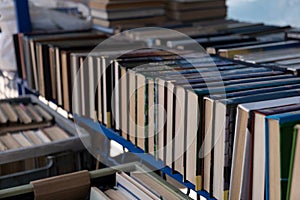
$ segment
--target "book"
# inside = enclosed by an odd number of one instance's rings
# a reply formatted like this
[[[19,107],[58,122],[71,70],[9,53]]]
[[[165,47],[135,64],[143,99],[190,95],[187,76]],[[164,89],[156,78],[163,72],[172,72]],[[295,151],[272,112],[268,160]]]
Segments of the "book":
[[[42,130],[52,141],[63,140],[68,139],[70,136],[63,130],[57,126],[53,126],[51,127],[42,129]]]
[[[276,41],[253,41],[237,43],[231,44],[227,44],[215,45],[207,47],[206,50],[209,54],[217,54],[219,53],[219,49],[227,49],[240,47],[247,46],[252,46],[257,45],[270,43],[275,42],[280,42],[275,40]]]
[[[298,170],[297,166],[299,162],[299,144],[300,146],[299,139],[299,125],[296,125],[294,129],[291,156],[290,164],[288,181],[287,194],[286,198],[289,199],[296,199],[299,193],[297,189],[299,184],[298,182],[299,180]]]
[[[172,12],[169,11],[165,14],[170,18],[176,20],[184,21],[201,20],[207,19],[205,20],[212,19],[225,18],[226,16],[226,8],[225,6],[223,7],[213,8],[198,10],[191,10],[183,12],[176,12],[172,11]]]
[[[149,173],[147,172],[134,171],[130,172],[130,177],[142,185],[154,194],[161,199],[161,198],[166,199],[190,199],[188,196],[184,194],[180,191],[175,186],[168,182],[160,179],[159,177],[155,176],[156,174]]]
[[[0,151],[4,151],[8,149],[7,148],[1,140],[0,142]]]
[[[18,54],[18,55],[23,54],[24,59],[23,64],[25,68],[26,75],[29,87],[36,90],[39,90],[38,80],[37,73],[37,66],[36,53],[35,44],[36,42],[55,41],[69,40],[71,38],[76,38],[91,36],[94,34],[100,34],[90,30],[84,30],[82,31],[69,31],[43,32],[33,33],[19,34],[19,40],[21,40],[22,46],[22,47],[16,50]],[[51,74],[54,73],[54,72],[51,67]],[[53,60],[50,60],[50,64],[52,65]],[[56,99],[56,97],[53,98]]]
[[[109,196],[107,196],[100,190],[96,187],[91,187],[90,192],[90,200],[98,200],[102,199],[103,200],[109,200],[111,199],[107,197]]]
[[[0,107],[0,123],[2,124],[6,124],[8,121],[8,119]]]
[[[254,161],[251,161],[253,155],[251,146],[263,146],[264,137],[263,134],[259,135],[254,135],[253,130],[249,128],[253,127],[254,121],[252,117],[253,110],[268,108],[286,105],[292,104],[299,103],[299,97],[293,97],[289,98],[279,99],[250,103],[244,104],[240,104],[237,109],[236,122],[234,137],[233,157],[231,177],[231,186],[229,194],[229,198],[251,197],[250,191],[251,177],[250,171],[252,167],[251,164]],[[252,191],[252,198],[263,198],[263,191]],[[252,188],[256,185],[260,183],[264,182],[264,175],[255,175],[255,179],[263,179],[259,181],[254,182]],[[261,170],[253,172],[253,174],[259,173],[263,173]],[[263,150],[262,147],[259,151],[260,155]],[[253,167],[257,168],[258,163]],[[261,165],[263,162],[261,160]]]
[[[135,198],[140,199],[159,199],[159,197],[154,194],[149,190],[139,183],[126,174],[121,172],[116,174],[116,184],[119,189],[125,192],[127,192]]]
[[[274,89],[270,88],[268,92],[267,89],[269,88],[255,89],[250,89],[245,91],[233,92],[228,93],[225,95],[212,95],[211,98],[205,98],[204,101],[205,99],[204,105],[205,103],[205,113],[210,111],[211,112],[210,110],[213,110],[212,104],[209,102],[214,101],[212,99],[232,98],[235,97],[244,96],[248,96],[252,95],[256,93],[265,93],[272,92],[280,90],[284,91],[284,90],[288,89],[292,89],[293,87],[288,86],[288,87],[283,86],[282,88],[280,87],[275,87]],[[208,153],[206,157],[204,157],[204,163],[206,163],[206,167],[205,165],[204,169],[205,170],[203,174],[206,176],[204,180],[205,188],[206,186],[205,190],[210,191],[210,184],[209,173],[210,167],[209,169],[210,163],[211,156]],[[211,132],[212,130],[212,126],[209,124],[213,123],[207,118],[205,119],[209,122],[205,122],[205,130],[206,134]],[[205,136],[205,139],[208,139],[212,136]],[[206,127],[210,127],[210,129],[206,130]],[[209,103],[212,105],[210,107],[208,104]],[[204,143],[205,147],[207,143]],[[207,152],[211,149],[207,150],[205,151]],[[246,194],[246,192],[243,192],[243,194]]]
[[[189,10],[187,11],[194,10],[203,8],[224,7],[225,5],[225,1],[221,0],[216,0],[212,1],[201,1],[187,2],[169,1],[167,5],[167,9],[179,11]]]
[[[0,106],[1,108],[7,116],[8,120],[11,122],[16,122],[18,121],[18,117],[11,105],[8,103],[1,103]]]
[[[70,102],[69,97],[69,81],[67,78],[68,74],[70,74],[69,70],[68,59],[64,53],[64,63],[62,59],[63,58],[61,52],[64,51],[71,51],[69,50],[77,51],[81,50],[82,51],[90,51],[100,43],[105,38],[101,35],[97,35],[93,37],[79,38],[74,38],[73,40],[59,41],[45,42],[36,44],[37,52],[39,52],[37,57],[39,62],[38,68],[39,74],[40,88],[40,92],[42,96],[46,97],[46,99],[50,99],[52,95],[50,88],[47,92],[43,89],[45,85],[57,85],[56,87],[61,89],[56,91],[62,93],[57,93],[57,100],[58,104],[63,106],[66,110],[70,110],[69,106]],[[46,74],[51,74],[50,72],[49,59],[53,59],[56,58],[55,66],[54,68],[56,72],[60,72],[57,75],[53,72],[55,78],[53,80],[57,80],[57,83],[51,83],[51,76],[46,76]],[[53,48],[54,54],[53,53],[54,58],[49,58],[49,49]],[[44,79],[44,77],[48,77],[48,79]]]
[[[162,146],[164,145],[164,136],[163,136],[164,134],[162,134],[162,137],[161,137],[162,139],[160,139],[158,144],[158,148],[160,144]],[[163,159],[162,160],[164,160],[165,158],[164,158],[164,154],[167,155],[167,154],[164,153],[164,151],[161,152],[158,152],[158,153],[161,153],[161,155],[160,156],[162,156]],[[164,93],[163,92],[159,93],[160,95],[159,96],[163,95]],[[153,68],[152,70],[155,71],[155,70],[158,70],[156,68]],[[169,129],[166,127],[165,131],[167,131]],[[253,83],[252,86],[253,87],[254,85],[257,85]],[[165,83],[159,85],[165,85]],[[170,99],[166,96],[166,99]],[[165,102],[165,100],[162,100],[162,102]],[[204,85],[202,85],[201,87],[204,87]],[[151,70],[147,72],[151,72]],[[271,78],[269,80],[273,80]],[[224,67],[224,70],[226,71]],[[256,70],[259,70],[259,69],[256,69]],[[196,182],[196,180],[193,181]],[[250,89],[249,87],[248,89]],[[164,105],[164,103],[162,105]],[[171,113],[168,113],[171,114]],[[172,137],[172,135],[171,136]],[[159,143],[161,143],[159,144]],[[140,72],[139,72],[140,73]],[[287,78],[287,77],[286,77]],[[276,78],[275,78],[276,79]],[[246,82],[246,81],[245,81]],[[276,81],[275,81],[276,82]],[[278,81],[279,82],[279,81]],[[281,82],[281,81],[280,82]],[[163,91],[163,90],[162,90]],[[171,97],[171,96],[170,97]],[[169,110],[170,110],[170,109]],[[158,115],[159,116],[159,115]],[[159,120],[158,120],[159,121]],[[169,128],[170,129],[170,128]],[[162,129],[163,130],[163,129]],[[195,151],[194,151],[195,152]],[[169,156],[169,155],[168,155]],[[172,155],[173,156],[173,155]],[[169,159],[169,158],[168,159]]]
[[[44,118],[39,114],[38,110],[33,106],[37,106],[28,102],[24,103],[20,102],[16,102],[14,103],[9,100],[2,100],[0,103],[0,109],[4,111],[5,112],[1,112],[1,113],[3,120],[2,120],[0,133],[11,132],[19,131],[21,130],[28,129],[32,129],[44,126],[49,126],[52,122],[52,116],[45,111],[44,111],[48,117],[48,119]]]
[[[26,137],[25,138],[23,134],[22,136],[22,132],[18,132],[20,133],[16,133],[12,134],[12,137],[23,147],[29,147],[33,145],[29,142],[31,141],[28,141]]]
[[[123,191],[119,191],[118,189],[114,190],[116,189],[108,189],[110,190],[106,190],[105,193],[110,199],[118,199],[123,200],[130,199],[128,198],[134,199],[134,197],[130,196],[126,193]]]
[[[133,19],[140,17],[150,17],[164,14],[164,10],[163,8],[147,7],[149,8],[144,8],[134,9],[130,8],[126,10],[110,11],[92,9],[91,12],[91,14],[94,18],[108,20],[114,20]]]
[[[20,132],[12,134],[12,137],[20,144],[22,148],[25,148],[33,146],[33,144],[28,140],[27,139],[22,133],[23,132]],[[32,170],[36,168],[36,164],[35,163],[36,159],[29,156],[29,157],[24,160],[24,170]]]
[[[40,106],[38,105],[34,105],[34,107],[38,112],[45,120],[49,121],[53,120],[53,116],[52,116]]]
[[[216,45],[227,44],[241,43],[245,42],[254,41],[255,39],[256,38],[246,36],[226,35],[224,36],[216,36],[201,38],[196,38],[193,40],[188,40],[182,39],[184,40],[168,41],[166,44],[167,46],[171,48],[186,49],[193,49],[193,44],[194,46],[195,40],[197,42],[204,48]]]
[[[287,41],[271,43],[267,44],[258,45],[242,47],[229,49],[220,49],[219,51],[219,55],[225,57],[229,58],[233,58],[235,56],[233,55],[239,54],[239,55],[252,52],[264,50],[274,49],[278,49],[288,47],[295,47],[299,44],[297,43],[299,42],[295,41],[290,40],[292,41]]]
[[[24,106],[22,105],[14,105],[14,108],[17,113],[19,118],[22,123],[27,124],[32,123],[32,120],[30,116],[28,116],[28,115],[24,110]]]
[[[299,40],[300,38],[300,33],[299,35],[300,31],[300,30],[296,28],[286,31],[286,36],[285,34],[287,40],[288,39],[294,39]]]
[[[38,113],[38,111],[36,111],[32,104],[28,104],[26,107],[26,109],[28,112],[32,117],[35,122],[39,123],[43,121],[42,115],[41,117]]]
[[[269,63],[275,65],[274,62],[291,59],[300,57],[298,56],[299,48],[297,47],[287,47],[287,48],[272,50],[266,50],[261,52],[257,52],[249,53],[241,55],[235,55],[235,57],[234,58],[239,60],[248,62],[253,63]],[[285,52],[288,54],[283,54],[283,52]]]
[[[154,25],[158,25],[162,24],[165,19],[165,17],[163,16],[155,16],[151,17],[140,17],[136,19],[129,19],[111,20],[110,21],[99,19],[101,18],[93,18],[92,20],[93,24],[106,27],[116,27],[120,26],[125,29],[132,28],[140,26],[145,26]]]
[[[115,2],[109,1],[107,2],[91,1],[89,3],[90,8],[95,9],[103,10],[108,11],[116,11],[132,9],[139,9],[155,7],[162,7],[164,6],[163,2],[156,0],[158,1],[151,1],[147,0],[149,1],[128,1],[124,3],[123,1],[121,2]]]
[[[27,130],[29,131],[24,131],[23,134],[33,145],[39,145],[43,144],[43,140],[41,140],[35,132],[31,130]]]
[[[21,146],[14,138],[10,133],[6,133],[6,134],[0,136],[0,139],[5,146],[9,149],[16,149],[21,147]]]
[[[234,118],[235,113],[236,103],[240,104],[241,103],[259,101],[263,100],[267,100],[285,97],[290,97],[289,93],[281,92],[272,92],[274,93],[269,93],[270,95],[265,94],[261,94],[253,95],[249,97],[239,97],[227,100],[227,104],[225,99],[222,104],[221,101],[217,101],[215,106],[215,116],[216,116],[214,121],[215,125],[215,130],[214,135],[215,139],[214,145],[215,143],[214,150],[214,165],[213,163],[214,168],[213,175],[214,173],[213,186],[213,194],[219,198],[223,198],[223,190],[219,188],[228,188],[229,190],[230,184],[230,175],[232,154],[233,140],[233,135],[235,124],[235,116]],[[228,116],[229,114],[229,118],[225,118],[225,110],[226,110]],[[224,184],[221,177],[224,177],[225,182]],[[225,156],[223,158],[219,157],[221,155]],[[215,163],[220,163],[221,161],[221,165]],[[221,166],[224,166],[223,170]],[[222,111],[223,112],[222,116],[221,115]],[[234,105],[232,103],[235,102]],[[233,107],[229,106],[233,105]],[[224,109],[224,111],[221,110]]]
[[[42,140],[43,143],[50,143],[51,141],[51,139],[43,132],[39,129],[40,130],[35,131],[35,134],[40,138],[38,139]]]
[[[293,112],[289,112],[276,115],[271,115],[266,117],[266,141],[267,145],[266,160],[266,197],[267,199],[271,198],[282,199],[286,198],[288,180],[289,170],[289,163],[291,155],[292,139],[293,139],[292,135],[294,126],[299,122],[299,112],[295,111]]]

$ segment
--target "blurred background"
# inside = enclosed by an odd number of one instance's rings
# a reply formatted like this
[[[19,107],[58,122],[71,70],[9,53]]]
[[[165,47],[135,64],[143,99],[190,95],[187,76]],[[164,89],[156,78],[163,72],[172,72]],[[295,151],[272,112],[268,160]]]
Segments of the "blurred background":
[[[251,22],[263,22],[267,24],[278,25],[289,25],[297,27],[300,27],[300,0],[227,0],[228,12],[228,17],[244,21],[243,20]]]

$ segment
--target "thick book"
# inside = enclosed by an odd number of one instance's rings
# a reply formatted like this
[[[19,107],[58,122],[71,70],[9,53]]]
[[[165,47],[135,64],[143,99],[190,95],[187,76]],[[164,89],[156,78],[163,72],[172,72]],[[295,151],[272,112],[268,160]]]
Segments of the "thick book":
[[[106,200],[110,200],[110,198],[107,198],[109,197],[105,195],[101,190],[96,187],[91,187],[90,192],[90,200],[101,200],[99,199]]]
[[[224,94],[220,93],[221,94],[215,94],[211,96],[210,97],[210,98],[206,97],[204,100],[204,104],[205,112],[206,113],[212,112],[213,108],[213,103],[215,100],[227,98],[232,98],[237,97],[248,96],[260,93],[265,93],[272,92],[280,90],[285,91],[283,90],[294,89],[300,88],[296,86],[298,85],[290,85],[286,86],[282,86],[271,88],[249,88],[246,90],[236,91],[232,91],[228,93]],[[210,180],[209,176],[210,172],[210,160],[213,156],[211,154],[205,153],[207,154],[204,158],[204,180],[204,184],[205,190],[209,191],[213,190],[210,187]],[[205,139],[209,140],[212,135],[212,124],[211,126],[212,121],[208,119],[212,117],[208,117],[205,122],[204,126],[206,135],[205,134]]]
[[[151,8],[162,7],[164,6],[163,2],[158,0],[152,1],[148,1],[118,1],[116,2],[112,1],[104,2],[94,1],[90,1],[89,4],[90,8],[95,9],[97,9],[107,11],[117,11],[133,9],[140,9]]]
[[[175,11],[167,11],[166,14],[169,18],[171,18],[175,20],[186,21],[191,21],[208,19],[212,19],[225,18],[227,13],[227,9],[224,5],[224,7],[211,8],[207,9],[203,9],[188,11],[181,12]]]
[[[209,8],[220,7],[224,7],[225,5],[225,1],[223,0],[215,0],[211,1],[201,1],[187,2],[169,1],[167,5],[167,9],[173,10],[176,11],[189,11],[198,9]]]
[[[265,166],[265,154],[262,154],[263,151],[264,153],[266,148],[265,145],[265,140],[264,135],[265,131],[264,131],[266,126],[265,123],[265,116],[269,114],[273,114],[296,110],[297,109],[298,109],[296,104],[296,108],[295,106],[291,105],[291,106],[280,107],[275,109],[269,109],[269,112],[266,113],[267,109],[262,112],[255,112],[255,126],[253,127],[257,140],[255,140],[255,145],[253,145],[253,169],[251,173],[253,178],[252,195],[255,196],[258,194],[261,196],[265,195],[264,194],[265,188],[265,173],[264,170],[262,175],[262,171],[260,169],[262,165]]]
[[[290,98],[278,99],[251,103],[241,104],[237,107],[236,124],[234,137],[233,157],[231,177],[231,186],[229,194],[229,198],[246,198],[251,196],[250,185],[252,184],[250,171],[253,170],[251,165],[252,161],[253,150],[254,146],[260,146],[261,142],[263,144],[264,139],[263,135],[254,135],[252,128],[254,123],[252,116],[253,110],[268,108],[286,105],[300,103],[299,97],[292,97]],[[263,198],[263,191],[253,191],[252,198],[259,199]],[[264,182],[264,176],[255,175],[255,179],[255,183],[256,185]],[[254,173],[253,174],[262,172],[261,170]],[[256,180],[261,178],[261,181],[256,181]],[[258,166],[252,166],[256,168]]]
[[[132,9],[117,11],[108,11],[92,9],[91,12],[91,14],[93,17],[94,18],[106,20],[116,20],[131,19],[135,19],[141,17],[147,17],[160,16],[164,14],[164,9],[162,8],[158,8],[148,7],[150,8],[140,9]]]
[[[215,117],[214,124],[215,130],[213,134],[215,138],[214,143],[214,160],[213,164],[214,168],[213,175],[213,195],[219,198],[223,198],[223,192],[227,193],[226,190],[228,190],[230,186],[231,166],[233,142],[234,134],[236,105],[242,103],[260,101],[286,97],[297,96],[298,89],[292,91],[297,92],[292,95],[286,91],[280,91],[263,94],[262,93],[254,95],[242,97],[238,97],[226,100],[220,100],[215,103]]]
[[[272,65],[276,66],[278,64],[274,63],[278,61],[293,59],[294,58],[299,58],[299,47],[288,47],[287,45],[287,47],[276,49],[272,50],[272,49],[262,51],[245,53],[240,55],[238,54],[234,56],[235,59],[252,63],[266,63],[266,66],[270,66]]]
[[[292,29],[286,32],[286,39],[294,39],[299,40],[300,38],[300,29],[295,28],[293,29]]]
[[[128,19],[110,20],[106,20],[98,18],[93,18],[92,21],[94,25],[97,25],[105,27],[120,27],[125,29],[128,28],[135,28],[139,26],[154,25],[162,25],[165,20],[165,17],[163,16],[151,16],[147,17],[141,17],[134,19]]]
[[[271,115],[266,117],[266,177],[266,199],[285,199],[286,197],[288,180],[289,172],[289,166],[291,155],[291,150],[293,138],[293,130],[294,126],[300,122],[300,111],[294,111],[275,115]]]
[[[219,51],[219,55],[224,57],[231,58],[238,54],[239,55],[252,52],[265,50],[269,50],[280,49],[288,47],[299,47],[300,42],[291,40],[292,41],[277,42],[273,43],[265,44],[250,46],[236,48],[228,49],[220,49]]]
[[[300,156],[299,152],[300,148],[300,144],[299,129],[300,129],[299,124],[295,126],[294,130],[292,147],[290,165],[289,172],[288,185],[287,190],[287,194],[286,199],[297,199],[297,198],[299,195],[299,189],[298,191],[299,185],[299,160]]]

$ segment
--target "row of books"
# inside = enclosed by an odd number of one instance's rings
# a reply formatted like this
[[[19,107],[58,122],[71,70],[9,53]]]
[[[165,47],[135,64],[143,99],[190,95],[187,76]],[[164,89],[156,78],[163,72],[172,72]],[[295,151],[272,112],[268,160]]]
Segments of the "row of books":
[[[164,1],[160,0],[147,0],[139,1],[135,0],[133,1],[105,0],[93,0],[89,2],[89,7],[91,8],[91,12],[93,24],[102,26],[107,27],[117,27],[128,28],[143,27],[147,25],[157,26],[162,24],[165,20],[164,13],[165,15],[164,5]]]
[[[90,31],[76,32],[67,32],[36,34],[20,34],[17,42],[20,48],[16,48],[17,57],[20,63],[19,74],[22,79],[27,80],[29,88],[37,92],[45,98],[54,102],[58,105],[63,107],[66,111],[71,111],[71,103],[72,85],[70,77],[72,75],[70,65],[70,52],[86,53],[87,54],[108,37],[98,32],[88,30]],[[127,48],[140,48],[146,45],[142,42],[132,42],[127,39],[120,39],[116,41],[110,41],[110,43],[105,45],[105,48],[112,50],[116,50],[123,46]]]
[[[70,137],[66,132],[57,126],[49,126],[51,127],[46,127],[42,129],[32,130],[23,131],[11,133],[5,133],[0,136],[0,151],[4,151],[12,149],[24,148],[37,145],[41,145],[47,143],[49,143],[53,141],[57,141],[67,139]]]
[[[238,104],[236,118],[235,138],[232,173],[231,180],[232,183],[230,191],[231,198],[274,199],[294,199],[299,193],[294,189],[299,187],[299,177],[297,177],[297,160],[299,155],[295,153],[299,148],[297,145],[298,124],[300,120],[299,109],[299,96],[288,98],[281,98],[274,100],[263,101],[252,103]]]
[[[95,160],[84,148],[80,140],[76,135],[76,131],[73,123],[69,120],[61,116],[39,100],[33,96],[24,96],[19,98],[6,99],[0,100],[0,113],[1,117],[0,134],[0,189],[5,188],[22,185],[36,179],[72,172],[78,170],[95,168]]]
[[[107,48],[89,52],[98,43],[106,38],[98,33],[94,42],[89,33],[78,33],[86,35],[84,39],[72,38],[64,46],[62,41],[68,37],[61,33],[56,35],[60,41],[56,43],[48,38],[41,44],[33,39],[32,49],[31,58],[38,45],[44,45],[43,53],[38,56],[39,62],[24,57],[22,61],[39,63],[35,70],[45,78],[34,75],[32,80],[36,79],[37,90],[49,100],[57,100],[58,104],[68,111],[72,111],[76,114],[94,119],[118,131],[120,135],[172,168],[174,172],[183,174],[184,179],[196,185],[197,190],[206,190],[216,198],[221,199],[237,195],[252,195],[254,190],[251,186],[258,186],[263,189],[254,177],[254,174],[246,174],[246,170],[238,174],[239,167],[247,156],[241,155],[242,159],[236,159],[235,155],[243,151],[237,150],[240,145],[235,145],[239,140],[237,115],[238,105],[253,102],[266,102],[266,106],[272,104],[268,101],[284,101],[288,98],[299,95],[299,78],[286,73],[273,65],[259,65],[222,58],[218,56],[209,57],[205,52],[196,54],[191,49],[170,52],[159,50],[147,49],[144,42],[135,43],[131,40],[136,36],[141,37],[145,32],[135,33],[126,39],[111,44]],[[282,41],[286,27],[265,26],[261,24],[245,24],[226,20],[228,26],[222,27],[218,20],[215,33],[195,35],[201,45],[202,38],[209,38],[206,48],[212,47],[219,56],[234,55],[243,51],[235,51],[238,45],[258,51],[275,48],[285,51],[289,49],[297,54],[298,41]],[[178,38],[173,39],[169,36],[154,39],[163,44],[177,43]],[[142,49],[122,55],[115,60],[115,55],[121,55],[129,44]],[[240,193],[235,190],[246,186],[246,192]],[[45,58],[56,61],[50,67]],[[265,40],[272,33],[277,33],[269,40]],[[222,32],[219,36],[213,35],[218,31]],[[24,73],[30,65],[24,65]],[[46,92],[45,90],[49,85],[53,87]],[[169,46],[181,49],[180,45]],[[244,50],[245,55],[251,50]],[[25,39],[31,35],[23,35]],[[51,51],[55,52],[55,56],[51,55]],[[48,73],[55,69],[55,73]],[[268,193],[263,190],[263,195]],[[89,42],[93,45],[85,45]]]
[[[115,54],[121,53],[113,49],[109,49],[93,52],[79,52],[69,48],[69,57],[66,61],[69,71],[64,78],[74,90],[70,89],[65,90],[68,97],[69,106],[67,110],[72,107],[76,114],[82,115],[93,119],[97,118],[100,122],[119,131],[121,135],[147,152],[152,154],[158,159],[162,160],[174,170],[183,174],[185,179],[197,185],[197,189],[204,189],[217,198],[223,198],[223,191],[229,191],[230,184],[234,138],[235,111],[237,104],[247,102],[265,100],[298,95],[299,79],[288,74],[270,69],[270,65],[266,67],[232,61],[215,56],[211,58],[201,54],[196,56],[188,51],[181,51],[181,55],[187,56],[189,60],[183,60],[177,55],[163,51],[146,49],[128,53],[115,60],[110,59]],[[211,117],[223,119],[214,114],[212,108],[205,108],[215,104],[204,103],[210,101],[202,99],[209,96],[216,100],[230,98],[233,102],[229,120],[220,130],[227,130],[225,144],[219,143],[213,149],[217,149],[207,156],[198,157],[197,153],[200,149],[206,134],[210,134],[207,140],[212,141],[213,130],[217,131],[206,120],[205,114],[210,113]],[[81,64],[82,70],[77,85],[74,80]],[[280,42],[287,47],[291,44],[297,45],[296,41]],[[157,111],[160,106],[166,110],[165,114]],[[218,73],[213,70],[220,70],[221,79],[217,77]],[[226,116],[226,113],[217,112],[222,116]],[[183,155],[178,158],[174,159],[174,155]],[[211,87],[216,94],[210,94]],[[199,110],[194,107],[200,103]],[[70,98],[73,91],[73,103]],[[199,70],[204,77],[200,78]],[[102,73],[101,79],[96,76]],[[111,63],[106,69],[106,63]],[[222,96],[222,91],[228,93]],[[175,134],[174,130],[181,132]],[[213,148],[208,144],[208,149]],[[163,147],[169,144],[167,149]],[[224,91],[222,85],[224,80]],[[271,93],[265,96],[264,93]],[[187,145],[189,147],[185,153]],[[166,118],[166,124],[163,123]],[[206,130],[211,127],[210,131]],[[219,122],[215,125],[223,123]]]
[[[19,75],[22,79],[27,81],[28,87],[34,90],[47,99],[53,101],[58,105],[63,107],[66,111],[71,111],[71,99],[72,83],[69,81],[74,79],[73,75],[70,70],[71,61],[69,60],[70,52],[78,52],[86,55],[95,48],[98,44],[108,38],[102,34],[94,31],[84,31],[82,32],[61,32],[37,34],[20,34],[15,36],[16,57],[18,61],[18,69]],[[201,45],[207,49],[213,46],[228,45],[265,44],[271,42],[263,40],[271,34],[276,33],[271,41],[280,41],[284,40],[284,31],[290,28],[288,27],[267,26],[262,24],[254,24],[234,21],[232,20],[216,20],[193,25],[193,24],[169,27],[174,30],[183,32],[193,37]],[[127,32],[127,35],[120,41],[110,41],[109,47],[105,47],[107,51],[108,49],[122,52],[122,48],[139,48],[146,47],[150,38],[159,49],[161,47],[182,49],[182,47],[188,48],[190,41],[186,41],[179,38],[177,34],[173,35],[162,30],[146,31],[139,31]],[[68,80],[67,76],[73,76]]]
[[[25,129],[36,128],[49,125],[52,123],[53,117],[39,105],[35,104],[27,103],[29,104],[24,104],[21,102],[12,102],[4,100],[3,100],[1,101],[0,102],[0,125],[1,129],[0,133],[8,132],[12,131],[16,131]]]
[[[145,42],[150,46],[154,46],[160,48],[168,48],[186,50],[203,48],[205,50],[209,53],[214,53],[220,49],[251,45],[266,44],[272,42],[286,41],[286,32],[290,30],[291,26],[279,26],[265,25],[261,23],[253,23],[241,22],[233,20],[228,20],[220,19],[218,20],[204,21],[191,24],[167,26],[168,30],[158,28],[135,30],[137,29],[127,31],[127,36],[131,39]],[[176,31],[187,35],[187,36],[180,34]]]
[[[72,122],[60,115],[33,96],[26,96],[22,97],[9,99],[0,100],[1,118],[3,123],[1,123],[0,132],[1,149],[0,154],[3,159],[0,160],[0,164],[8,163],[29,158],[37,157],[68,150],[78,151],[84,149],[79,139],[76,135],[76,131]]]
[[[299,49],[299,40],[286,40],[288,41],[265,43],[267,44],[250,44],[237,46],[230,48],[225,47],[217,49],[210,49],[210,52],[218,54],[221,56],[252,63],[267,65],[276,66],[279,68],[282,68],[282,70],[287,70],[297,75],[299,73],[300,67],[299,56],[300,58]]]
[[[98,62],[85,62],[82,74],[83,80],[73,87],[82,89],[75,90],[74,103],[74,113],[94,119],[96,115],[100,122],[120,132],[121,136],[135,144],[146,152],[151,154],[171,167],[175,171],[182,173],[185,179],[196,185],[198,190],[203,189],[209,192],[218,199],[222,199],[225,192],[229,190],[232,173],[232,162],[234,151],[234,140],[236,121],[236,109],[239,103],[256,102],[290,97],[299,95],[299,83],[300,79],[289,74],[266,67],[232,61],[215,56],[195,55],[187,53],[188,61],[166,52],[150,50],[142,50],[129,54],[125,54],[120,58],[113,61],[108,71],[99,80],[89,72],[100,72],[105,66]],[[99,55],[90,55],[89,61],[96,59]],[[201,151],[201,144],[205,141],[205,146]],[[84,81],[84,77],[88,77],[89,82]],[[215,145],[209,144],[216,139]],[[198,152],[204,153],[199,158]],[[81,56],[74,53],[72,57]],[[103,57],[106,52],[101,52]]]

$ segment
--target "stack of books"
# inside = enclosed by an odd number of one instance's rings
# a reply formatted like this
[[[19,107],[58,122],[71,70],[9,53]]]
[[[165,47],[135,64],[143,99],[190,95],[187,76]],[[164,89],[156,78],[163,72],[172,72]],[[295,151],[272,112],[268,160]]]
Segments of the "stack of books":
[[[170,18],[174,20],[181,21],[196,21],[212,19],[225,19],[227,14],[227,9],[226,5],[225,0],[173,0],[169,0],[166,7],[167,10],[166,15]]]
[[[121,0],[91,0],[89,4],[90,5],[93,24],[113,28],[113,27],[128,28],[144,27],[148,25],[154,26],[161,25],[165,19],[164,14],[164,4],[162,0],[145,0],[141,1],[133,0]]]

